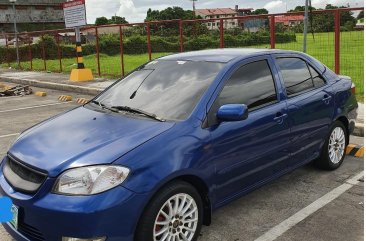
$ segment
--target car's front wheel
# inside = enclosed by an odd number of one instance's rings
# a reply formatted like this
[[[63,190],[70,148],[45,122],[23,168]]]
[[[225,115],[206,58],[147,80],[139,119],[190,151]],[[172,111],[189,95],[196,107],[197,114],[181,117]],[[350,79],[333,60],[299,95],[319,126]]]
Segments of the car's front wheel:
[[[136,233],[135,241],[193,241],[197,240],[202,224],[203,206],[201,198],[199,194],[195,188],[186,182],[178,181],[169,184],[160,191],[152,200],[146,209],[140,220]]]
[[[324,169],[333,170],[339,167],[342,163],[345,157],[347,139],[348,139],[347,133],[345,128],[342,122],[336,121],[332,126],[330,131],[324,144],[322,152],[320,158],[316,160],[316,164],[320,167]]]

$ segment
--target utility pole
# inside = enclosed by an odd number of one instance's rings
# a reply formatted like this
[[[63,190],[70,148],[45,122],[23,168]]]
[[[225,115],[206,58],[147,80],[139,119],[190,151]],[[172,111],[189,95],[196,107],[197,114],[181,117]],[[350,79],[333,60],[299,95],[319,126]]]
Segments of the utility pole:
[[[17,64],[18,69],[20,66],[19,49],[18,38],[17,24],[16,19],[16,9],[15,4],[17,0],[9,0],[10,3],[12,3],[14,19],[14,33],[16,44],[16,50]]]
[[[307,49],[307,40],[308,24],[308,18],[309,4],[309,0],[305,0],[305,9],[304,24],[303,41],[303,52],[306,53]]]
[[[193,20],[197,19],[196,18],[196,14],[195,13],[196,9],[195,2],[198,0],[189,0],[192,1],[193,16]],[[193,34],[195,37],[196,33],[196,23],[194,20],[193,25]]]
[[[196,11],[195,2],[198,0],[191,0],[192,2],[193,15],[193,19],[197,18],[196,17],[195,12]]]

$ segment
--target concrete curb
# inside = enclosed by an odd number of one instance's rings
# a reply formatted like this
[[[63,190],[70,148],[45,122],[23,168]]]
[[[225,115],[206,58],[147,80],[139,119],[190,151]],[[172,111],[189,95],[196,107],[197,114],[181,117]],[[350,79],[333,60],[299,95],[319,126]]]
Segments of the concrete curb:
[[[64,84],[49,82],[41,81],[26,79],[15,79],[11,78],[1,77],[0,80],[7,82],[8,82],[36,87],[52,89],[57,90],[74,92],[82,94],[92,95],[96,95],[100,93],[104,89],[95,88],[80,86]]]
[[[353,135],[363,137],[364,135],[364,124],[362,123],[356,123],[355,126],[353,133],[352,133]]]

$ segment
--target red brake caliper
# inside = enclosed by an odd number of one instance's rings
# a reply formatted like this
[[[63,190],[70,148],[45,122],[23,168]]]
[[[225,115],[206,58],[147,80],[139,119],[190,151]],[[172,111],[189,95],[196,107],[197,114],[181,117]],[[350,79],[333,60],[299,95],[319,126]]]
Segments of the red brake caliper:
[[[156,225],[155,228],[156,233],[157,232],[161,230],[162,229],[162,225]],[[157,219],[157,221],[159,221],[160,222],[165,220],[163,215],[159,215]]]

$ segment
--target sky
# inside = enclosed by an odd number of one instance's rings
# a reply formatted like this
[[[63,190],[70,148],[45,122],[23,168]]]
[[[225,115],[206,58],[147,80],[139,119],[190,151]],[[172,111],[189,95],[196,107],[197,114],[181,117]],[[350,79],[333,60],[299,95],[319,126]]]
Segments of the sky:
[[[110,18],[110,17],[115,15],[124,17],[131,23],[135,23],[144,21],[148,9],[159,10],[174,6],[178,6],[184,9],[192,9],[192,0],[109,0],[86,0],[87,15],[88,23],[92,25],[95,21],[95,18],[103,16]],[[227,0],[223,1],[215,0],[197,0],[196,4],[196,8],[214,8],[227,7],[234,8],[236,4],[241,8],[252,8],[256,9],[261,8],[266,8],[271,13],[281,13],[294,8],[299,5],[304,5],[305,0]],[[342,5],[347,6],[348,4],[352,7],[363,7],[364,5],[363,0],[312,0],[312,5],[317,8],[324,8],[326,4],[330,4],[338,6]]]

